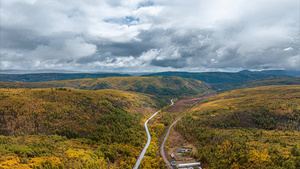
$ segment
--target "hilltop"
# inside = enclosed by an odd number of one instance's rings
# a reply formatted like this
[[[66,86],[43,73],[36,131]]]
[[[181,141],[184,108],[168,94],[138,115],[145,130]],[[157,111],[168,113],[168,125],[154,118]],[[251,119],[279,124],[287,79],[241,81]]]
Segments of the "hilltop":
[[[161,73],[157,73],[145,75],[142,76],[175,76],[185,78],[190,78],[199,80],[211,84],[217,84],[236,83],[243,82],[251,80],[261,79],[268,78],[274,78],[291,77],[293,76],[291,76],[283,74],[256,74],[237,72],[238,73],[220,72],[199,72],[201,73],[195,72],[159,72]]]
[[[266,86],[283,85],[300,85],[300,77],[295,77],[297,78],[277,78],[263,79],[248,81],[248,82],[235,85],[231,88],[231,90],[234,89],[253,88],[253,87]]]
[[[211,85],[212,89],[217,91],[219,92],[228,91],[234,89],[235,86],[238,86],[249,82],[254,80],[270,78],[291,78],[293,77],[285,74],[263,74],[265,73],[256,74],[255,72],[247,73],[244,71],[235,73],[223,72],[163,72],[145,75],[142,76],[151,76],[149,77],[158,76],[174,76],[178,77],[196,79],[207,83]]]
[[[94,78],[114,77],[124,77],[131,76],[128,74],[108,73],[34,73],[30,74],[0,74],[0,81],[9,82],[38,82],[55,81],[60,80],[75,79]]]
[[[291,76],[296,77],[300,77],[300,71],[295,71],[279,70],[269,70],[255,71],[243,70],[238,73],[241,73],[256,74],[278,74]]]

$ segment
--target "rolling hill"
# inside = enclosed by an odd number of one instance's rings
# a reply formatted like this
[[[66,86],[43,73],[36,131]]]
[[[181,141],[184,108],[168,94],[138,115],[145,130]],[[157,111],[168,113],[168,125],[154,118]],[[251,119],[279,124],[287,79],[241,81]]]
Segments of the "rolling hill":
[[[143,119],[157,110],[157,101],[153,96],[131,92],[119,91],[110,89],[94,91],[78,90],[67,90],[62,88],[60,89],[0,89],[0,134],[6,136],[0,136],[0,168],[22,168],[43,167],[47,166],[51,168],[94,168],[114,166],[133,166],[138,155],[146,138],[146,134],[142,125]],[[119,164],[122,160],[124,164]]]
[[[217,95],[202,101],[188,112],[177,125],[175,128],[189,140],[196,143],[198,151],[195,155],[207,168],[267,168],[297,168],[300,164],[300,130],[300,85],[290,86],[268,86],[235,90]]]
[[[0,81],[11,82],[36,82],[55,81],[60,80],[75,79],[94,78],[114,77],[124,77],[131,76],[128,74],[108,73],[34,73],[30,74],[0,74]]]
[[[280,78],[266,79],[262,79],[249,81],[240,85],[237,84],[237,85],[232,88],[233,89],[254,88],[253,87],[265,86],[282,85],[300,85],[300,77],[296,77],[298,78]]]
[[[19,88],[50,88],[65,87],[77,89],[91,90],[110,89],[114,89],[126,91],[132,91],[150,94],[154,95],[167,96],[195,95],[203,93],[211,87],[208,84],[194,79],[185,79],[178,77],[110,77],[106,78],[80,79],[70,80],[66,80],[46,82],[19,83],[4,82],[0,82],[0,87]]]
[[[199,73],[185,72],[160,72],[162,73],[157,73],[145,75],[142,76],[175,76],[185,78],[190,78],[199,80],[210,84],[231,83],[236,83],[259,79],[270,78],[272,78],[293,77],[288,75],[280,74],[256,74],[242,73],[238,73],[218,72],[203,72]]]
[[[279,74],[291,76],[296,77],[300,77],[300,71],[295,71],[279,70],[271,70],[255,71],[243,70],[238,73],[256,74]]]
[[[251,88],[263,86],[267,86],[282,85],[300,85],[300,78],[298,77],[294,77],[296,78],[270,78],[264,79],[252,80],[244,82],[230,84],[226,84],[222,85],[223,84],[218,84],[212,85],[212,88],[217,89],[218,89],[219,94],[220,93],[224,92],[238,89]]]

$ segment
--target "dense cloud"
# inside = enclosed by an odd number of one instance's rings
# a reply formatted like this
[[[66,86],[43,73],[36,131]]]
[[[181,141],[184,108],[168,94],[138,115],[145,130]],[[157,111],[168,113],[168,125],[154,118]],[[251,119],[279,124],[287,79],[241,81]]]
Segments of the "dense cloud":
[[[299,46],[300,40],[299,1],[291,0],[255,0],[251,1],[233,0],[200,1],[196,0],[184,1],[180,0],[168,1],[158,0],[154,1],[132,0],[125,1],[115,0],[98,1],[94,0],[85,1],[81,0],[1,0],[1,6],[0,41],[1,69],[56,69],[102,71],[149,71],[182,70],[204,71],[217,70],[262,69],[280,69],[299,70],[300,65]]]

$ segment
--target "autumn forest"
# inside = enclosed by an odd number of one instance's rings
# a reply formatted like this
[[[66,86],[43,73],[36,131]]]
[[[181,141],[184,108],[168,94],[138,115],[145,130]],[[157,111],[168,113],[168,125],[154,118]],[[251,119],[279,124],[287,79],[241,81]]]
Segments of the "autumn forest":
[[[37,168],[42,169],[55,168],[59,169],[68,168],[113,168],[128,169],[133,168],[147,140],[147,135],[143,123],[158,110],[157,116],[150,120],[148,126],[152,137],[151,142],[141,163],[139,168],[165,168],[165,162],[161,156],[160,146],[168,128],[178,117],[182,117],[175,126],[173,130],[184,137],[186,142],[193,144],[197,150],[189,153],[195,160],[200,161],[203,168],[300,168],[300,93],[299,78],[281,78],[254,80],[245,82],[233,83],[227,91],[222,88],[215,90],[220,86],[191,78],[185,78],[173,76],[154,76],[152,77],[104,77],[88,79],[78,79],[38,82],[0,82],[0,168]],[[175,107],[170,107],[171,98],[175,103]],[[170,148],[171,142],[169,141],[166,149]]]

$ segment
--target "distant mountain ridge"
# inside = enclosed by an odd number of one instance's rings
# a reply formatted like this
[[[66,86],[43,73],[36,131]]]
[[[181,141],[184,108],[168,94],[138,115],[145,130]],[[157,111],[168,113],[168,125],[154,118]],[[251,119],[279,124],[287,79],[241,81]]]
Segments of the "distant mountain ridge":
[[[248,88],[252,88],[262,86],[266,86],[283,85],[300,85],[300,77],[296,77],[294,78],[277,78],[263,79],[253,80],[245,83],[237,84],[228,89],[228,91],[231,90],[241,89]]]
[[[88,90],[114,89],[118,90],[139,92],[140,93],[145,93],[157,96],[166,96],[170,97],[172,96],[193,95],[197,95],[203,93],[211,88],[207,83],[194,79],[186,79],[178,77],[108,77],[106,78],[99,78],[79,79],[67,80],[44,82],[32,82],[28,83],[16,82],[0,82],[0,88],[61,88],[61,87],[77,89]]]
[[[296,77],[300,77],[300,71],[295,71],[279,70],[271,70],[255,71],[243,70],[238,73],[253,74],[274,74],[272,75],[277,74],[286,75]]]
[[[191,78],[206,82],[206,83],[213,84],[236,83],[253,80],[259,79],[270,78],[280,78],[293,77],[288,75],[282,74],[267,74],[243,73],[239,72],[235,73],[221,72],[202,72],[198,73],[186,72],[159,72],[161,73],[157,73],[145,75],[142,76],[176,76],[184,78]]]
[[[75,79],[94,78],[114,77],[126,77],[130,76],[129,74],[109,73],[37,73],[33,74],[0,74],[0,81],[11,82],[40,82],[53,81],[62,80]]]
[[[44,69],[32,70],[28,70],[12,69],[0,69],[0,74],[30,74],[47,73],[89,73],[87,72],[77,71],[67,70],[51,69]]]

